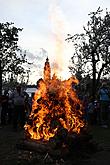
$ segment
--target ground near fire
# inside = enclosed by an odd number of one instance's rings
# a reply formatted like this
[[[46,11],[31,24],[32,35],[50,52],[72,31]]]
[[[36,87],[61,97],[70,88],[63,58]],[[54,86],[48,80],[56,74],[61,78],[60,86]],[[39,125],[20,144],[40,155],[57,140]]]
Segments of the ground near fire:
[[[34,152],[29,152],[31,151],[17,149],[16,144],[19,144],[22,138],[23,140],[24,136],[24,131],[13,132],[12,130],[12,126],[10,125],[0,128],[0,165],[38,165],[49,164],[54,165],[59,163],[61,165],[88,165],[86,164],[93,165],[109,165],[110,161],[110,128],[106,129],[102,128],[99,126],[94,126],[89,129],[92,131],[90,131],[93,136],[93,139],[97,142],[99,147],[99,151],[89,154],[83,155],[83,157],[73,157],[73,159],[71,161],[67,156],[66,160],[60,160],[60,162],[57,161],[57,157],[56,160],[56,162],[52,163],[52,158],[47,156],[47,158],[45,158],[46,156],[46,154],[38,154],[38,153],[34,155]]]
[[[19,164],[23,165],[27,164],[32,165],[41,165],[45,164],[58,165],[80,165],[91,164],[89,165],[102,164],[109,165],[110,155],[110,141],[109,143],[110,135],[110,128],[104,129],[97,125],[93,126],[89,126],[86,122],[84,118],[84,110],[82,104],[77,95],[72,85],[76,85],[78,81],[73,77],[69,78],[68,80],[62,81],[54,74],[51,79],[51,69],[49,63],[49,59],[47,58],[45,63],[44,70],[44,77],[38,81],[38,88],[34,95],[31,113],[25,125],[24,130],[18,129],[17,133],[12,131],[12,125],[8,125],[4,127],[0,128],[0,164],[3,165],[14,165]]]

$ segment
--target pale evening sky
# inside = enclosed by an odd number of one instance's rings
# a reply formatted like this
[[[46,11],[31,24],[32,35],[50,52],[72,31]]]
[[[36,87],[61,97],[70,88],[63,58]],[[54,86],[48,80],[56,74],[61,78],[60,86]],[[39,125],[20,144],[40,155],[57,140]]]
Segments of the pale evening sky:
[[[48,56],[49,57],[51,66],[53,66],[53,63],[57,63],[58,71],[62,74],[58,74],[63,78],[67,78],[69,74],[68,75],[69,70],[68,69],[69,61],[72,55],[72,47],[65,40],[69,32],[71,34],[83,32],[83,27],[88,22],[89,18],[88,14],[93,11],[97,10],[99,6],[105,11],[106,7],[109,11],[110,7],[110,0],[53,0],[0,0],[0,22],[13,22],[16,27],[23,28],[23,31],[19,33],[19,44],[23,49],[28,50],[29,54],[29,60],[33,62],[32,73],[30,82],[36,82],[39,77],[40,71],[42,74],[42,69],[44,64],[45,58]],[[45,55],[41,57],[43,51]]]

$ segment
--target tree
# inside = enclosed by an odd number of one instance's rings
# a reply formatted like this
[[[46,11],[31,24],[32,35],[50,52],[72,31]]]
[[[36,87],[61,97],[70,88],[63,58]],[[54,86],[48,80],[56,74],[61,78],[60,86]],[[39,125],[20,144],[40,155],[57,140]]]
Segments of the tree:
[[[18,33],[23,30],[20,28],[18,28],[13,25],[15,23],[11,23],[5,22],[7,23],[0,23],[0,96],[2,93],[2,82],[4,78],[8,77],[9,74],[11,78],[15,76],[16,74],[17,76],[26,73],[26,71],[23,66],[24,63],[28,63],[26,58],[26,54],[24,52],[23,54],[20,48],[19,48],[17,44],[18,44]]]
[[[78,34],[72,35],[68,34],[68,38],[65,40],[70,41],[72,41],[74,46],[74,52],[75,52],[72,57],[72,60],[73,66],[69,68],[72,72],[73,73],[77,73],[80,69],[80,72],[83,77],[90,76],[92,80],[92,94],[94,99],[97,91],[99,84],[101,78],[110,74],[110,11],[109,13],[106,9],[105,15],[102,14],[103,10],[99,9],[101,8],[99,7],[96,12],[92,12],[89,14],[90,18],[90,19],[87,24],[85,28],[84,26],[84,33],[82,34]],[[80,62],[79,60],[80,58]]]

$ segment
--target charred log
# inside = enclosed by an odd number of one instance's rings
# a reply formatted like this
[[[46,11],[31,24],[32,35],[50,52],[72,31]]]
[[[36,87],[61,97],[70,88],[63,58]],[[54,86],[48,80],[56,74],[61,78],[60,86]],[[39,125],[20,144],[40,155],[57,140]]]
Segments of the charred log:
[[[54,160],[60,160],[62,157],[65,161],[69,159],[72,160],[76,159],[77,157],[80,158],[89,158],[91,155],[93,153],[97,151],[98,151],[98,144],[96,144],[93,140],[92,135],[85,131],[80,134],[75,133],[69,134],[68,133],[66,129],[61,128],[60,127],[55,136],[48,141],[36,141],[28,139],[23,140],[19,143],[17,145],[17,149],[22,150],[31,151],[37,153],[41,155],[44,154],[45,156],[48,152],[48,155]]]

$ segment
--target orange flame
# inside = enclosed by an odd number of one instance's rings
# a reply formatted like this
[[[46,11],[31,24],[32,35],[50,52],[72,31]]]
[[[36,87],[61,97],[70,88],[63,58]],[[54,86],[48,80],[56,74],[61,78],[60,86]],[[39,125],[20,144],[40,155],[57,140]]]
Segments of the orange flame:
[[[33,139],[39,140],[43,139],[44,140],[48,140],[56,134],[58,129],[60,126],[68,130],[69,133],[73,132],[80,133],[81,127],[84,127],[84,122],[82,119],[82,112],[83,108],[81,103],[77,96],[76,92],[72,89],[72,83],[77,85],[78,81],[76,78],[72,77],[67,80],[63,81],[62,81],[56,77],[55,73],[51,79],[50,72],[51,74],[48,58],[47,58],[45,63],[44,72],[44,80],[42,79],[41,78],[38,82],[38,90],[36,90],[33,101],[31,114],[30,114],[28,123],[25,125],[25,129],[29,136]]]

